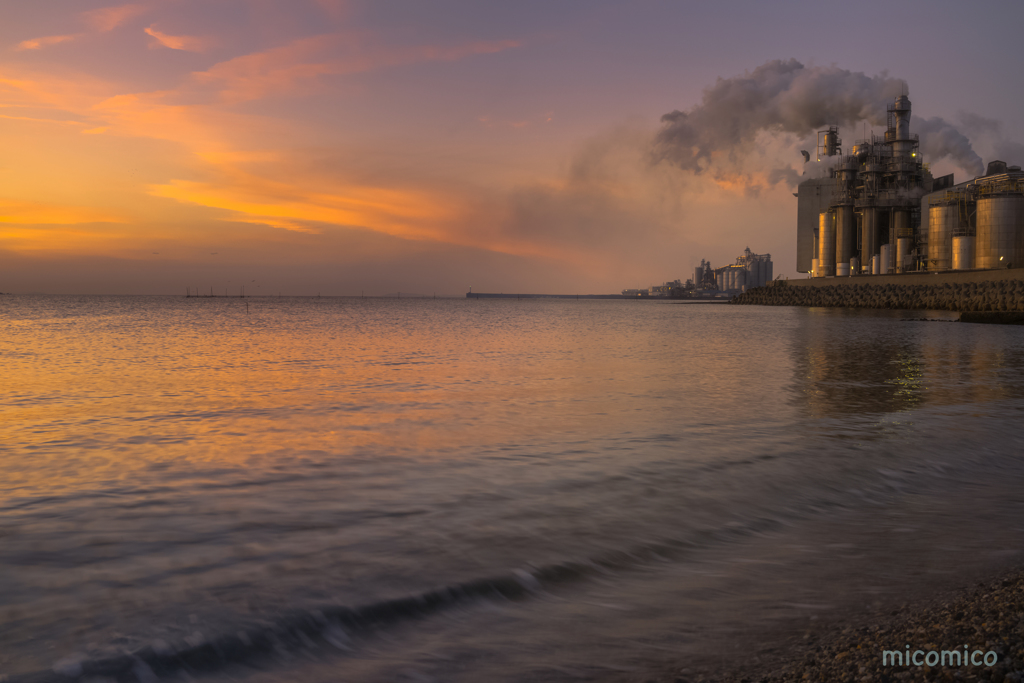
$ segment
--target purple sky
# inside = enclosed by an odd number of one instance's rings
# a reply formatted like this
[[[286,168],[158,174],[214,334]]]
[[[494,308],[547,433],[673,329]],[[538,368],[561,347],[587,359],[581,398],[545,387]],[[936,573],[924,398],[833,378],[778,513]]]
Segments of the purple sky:
[[[776,272],[795,276],[795,179],[803,169],[799,149],[813,149],[814,112],[842,100],[868,117],[884,116],[884,95],[900,78],[908,84],[916,123],[927,117],[945,137],[921,138],[934,173],[967,177],[974,159],[1024,163],[1024,93],[1021,89],[1019,34],[1024,6],[1013,1],[968,6],[950,2],[865,3],[339,2],[332,0],[165,0],[113,6],[90,0],[41,0],[4,6],[0,41],[0,292],[179,293],[187,286],[224,291],[248,282],[247,293],[346,294],[504,292],[611,292],[688,276],[701,257],[723,266],[746,248],[773,255]],[[665,155],[662,115],[685,112],[688,138]],[[846,143],[862,136],[867,124],[853,116],[842,132]],[[691,141],[707,154],[691,164]]]

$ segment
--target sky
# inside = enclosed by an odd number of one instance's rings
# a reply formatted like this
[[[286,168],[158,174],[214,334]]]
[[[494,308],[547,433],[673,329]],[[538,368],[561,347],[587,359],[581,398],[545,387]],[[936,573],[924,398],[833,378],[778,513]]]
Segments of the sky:
[[[796,184],[807,170],[799,150],[814,150],[815,129],[834,121],[847,144],[884,125],[884,104],[905,89],[913,104],[912,132],[922,132],[922,149],[934,175],[954,173],[959,183],[992,159],[1024,163],[1024,90],[1020,88],[1022,2],[865,2],[550,2],[275,0],[161,0],[114,5],[100,0],[0,1],[0,291],[79,294],[184,294],[186,287],[205,292],[262,295],[461,295],[466,292],[607,293],[689,277],[702,258],[724,266],[747,248],[772,255],[776,273],[795,277]]]

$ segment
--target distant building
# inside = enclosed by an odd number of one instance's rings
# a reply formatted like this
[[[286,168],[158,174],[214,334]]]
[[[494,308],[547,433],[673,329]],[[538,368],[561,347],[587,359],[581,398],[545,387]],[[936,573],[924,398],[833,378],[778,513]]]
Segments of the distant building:
[[[740,293],[756,287],[764,286],[773,279],[773,265],[770,254],[753,254],[748,246],[737,259],[735,263],[715,270],[716,283],[718,291],[734,293]]]
[[[693,278],[683,282],[679,279],[644,289],[623,289],[622,296],[630,298],[696,298],[728,294],[736,294],[765,285],[773,279],[773,266],[770,254],[755,254],[748,248],[737,258],[735,263],[715,270],[708,261],[702,259],[701,264],[695,267]]]

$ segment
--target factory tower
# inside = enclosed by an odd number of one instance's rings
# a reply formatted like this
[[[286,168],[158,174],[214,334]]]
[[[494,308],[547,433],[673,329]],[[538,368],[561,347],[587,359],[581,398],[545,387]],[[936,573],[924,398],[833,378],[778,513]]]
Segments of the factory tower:
[[[887,107],[887,126],[884,135],[857,141],[845,156],[836,126],[818,132],[817,159],[832,162],[827,177],[809,179],[798,186],[797,270],[819,277],[993,268],[1024,265],[1024,177],[1019,166],[1009,166],[1000,161],[990,163],[986,175],[956,186],[952,174],[934,179],[921,158],[919,137],[910,133],[911,101],[903,94]]]

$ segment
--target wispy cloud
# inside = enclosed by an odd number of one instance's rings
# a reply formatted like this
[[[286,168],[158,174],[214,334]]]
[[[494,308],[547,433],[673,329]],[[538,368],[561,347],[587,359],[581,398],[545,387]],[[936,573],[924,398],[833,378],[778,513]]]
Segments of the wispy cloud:
[[[147,11],[148,5],[137,3],[100,8],[82,13],[82,17],[87,24],[96,30],[102,32],[111,31],[128,20]]]
[[[151,36],[156,41],[149,47],[156,47],[160,46],[175,50],[195,52],[203,52],[206,48],[207,41],[201,38],[192,36],[174,36],[163,33],[155,29],[154,25],[145,29],[145,33]]]
[[[491,41],[479,41],[453,46],[376,47],[365,45],[365,37],[353,34],[337,34],[303,38],[273,49],[241,56],[215,65],[205,72],[193,74],[199,82],[220,84],[222,99],[233,102],[253,100],[311,85],[318,77],[362,73],[377,69],[430,61],[456,61],[472,55],[491,54],[521,46],[521,42],[513,40]]]
[[[23,41],[14,48],[19,51],[28,50],[38,50],[44,47],[74,40],[83,34],[68,34],[66,35],[58,35],[36,38]]]

